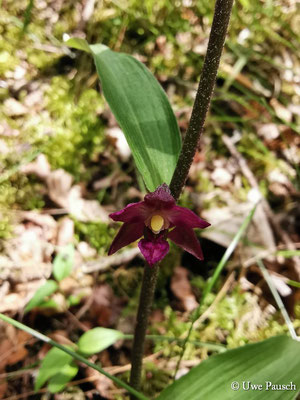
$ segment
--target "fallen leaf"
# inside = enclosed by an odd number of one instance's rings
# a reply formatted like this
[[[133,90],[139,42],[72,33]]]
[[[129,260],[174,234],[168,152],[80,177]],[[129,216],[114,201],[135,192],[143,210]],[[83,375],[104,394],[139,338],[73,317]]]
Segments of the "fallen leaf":
[[[51,169],[50,165],[45,155],[43,154],[39,154],[36,159],[36,160],[22,167],[21,170],[24,174],[33,174],[37,175],[40,179],[45,179],[50,175]]]
[[[90,313],[92,317],[96,319],[97,325],[103,327],[109,327],[114,325],[119,317],[121,309],[121,300],[115,296],[111,287],[107,284],[103,284],[94,289],[93,294],[93,300],[90,309]]]
[[[86,222],[91,221],[99,221],[107,223],[109,220],[107,212],[104,210],[96,200],[85,200],[82,196],[82,188],[78,185],[72,186],[72,176],[64,170],[60,169],[50,173],[50,174],[47,178],[47,183],[49,191],[49,196],[55,203],[64,208],[71,214],[73,215],[80,221]]]
[[[128,160],[131,155],[131,151],[123,132],[119,127],[114,127],[112,128],[108,128],[106,131],[107,135],[114,140],[114,144],[118,153],[120,157],[123,162],[128,161]]]
[[[201,232],[201,236],[221,245],[226,248],[228,247],[241,226],[243,222],[253,207],[253,202],[242,203],[238,203],[231,201],[229,207],[218,207],[207,210],[203,210],[202,217],[211,223],[211,227],[208,229]],[[273,234],[267,222],[264,212],[259,203],[253,218],[253,223],[251,223],[247,231],[247,240],[253,244],[252,246],[247,249],[252,253],[246,255],[251,257],[257,253],[261,252],[261,246],[266,249],[274,249],[275,245],[275,242]],[[243,252],[247,252],[246,247]]]
[[[259,125],[257,127],[257,131],[258,135],[262,137],[266,140],[268,141],[273,140],[279,137],[280,133],[279,129],[277,124],[271,123],[267,123],[269,124],[265,124]]]
[[[25,114],[28,112],[28,109],[21,103],[15,99],[14,98],[10,98],[4,101],[4,111],[6,115],[11,117],[24,115]]]
[[[190,282],[188,279],[188,274],[189,274],[188,270],[182,267],[176,267],[172,276],[171,283],[171,289],[173,293],[181,302],[182,308],[186,311],[191,311],[197,307],[198,303],[195,298],[195,295],[193,294]]]
[[[91,380],[92,380],[95,387],[98,393],[101,397],[109,400],[113,400],[115,398],[113,394],[112,395],[112,390],[114,387],[112,381],[108,378],[103,375],[95,373],[95,372],[96,371],[89,367],[88,366],[85,370],[86,376]]]
[[[57,235],[57,223],[55,219],[50,215],[46,214],[42,214],[38,212],[34,211],[26,211],[21,213],[21,218],[22,216],[23,221],[29,221],[42,228],[42,232],[41,234],[43,238],[47,241],[54,241]]]
[[[221,167],[217,167],[213,172],[212,171],[211,178],[214,182],[216,186],[224,186],[228,185],[231,181],[232,180],[232,176],[230,172],[226,169]]]
[[[59,224],[57,236],[57,245],[60,246],[65,246],[73,241],[74,231],[74,221],[67,217],[63,217],[65,218],[60,219]]]
[[[32,337],[31,335],[23,331],[17,330],[19,331],[14,331],[15,333],[14,337],[9,336],[5,339],[1,341],[0,346],[0,370],[2,370],[8,365],[13,365],[20,361],[24,360],[28,354],[28,350],[24,347]]]
[[[97,254],[97,251],[88,244],[87,242],[82,241],[78,243],[77,248],[77,249],[81,255],[84,259],[94,258]]]
[[[280,103],[276,98],[272,98],[270,101],[270,104],[273,108],[278,118],[279,118],[285,121],[290,122],[292,121],[292,112],[287,108]]]

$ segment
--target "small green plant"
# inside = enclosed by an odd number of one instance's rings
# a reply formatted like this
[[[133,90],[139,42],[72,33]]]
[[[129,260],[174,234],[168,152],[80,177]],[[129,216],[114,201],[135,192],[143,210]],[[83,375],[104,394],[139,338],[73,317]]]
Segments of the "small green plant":
[[[35,382],[35,391],[39,390],[47,382],[47,387],[50,393],[56,393],[62,391],[65,387],[76,375],[79,368],[72,356],[59,349],[54,347],[46,355],[42,362],[37,376]],[[116,330],[97,327],[88,331],[81,336],[76,344],[72,347],[66,347],[69,349],[76,352],[80,355],[85,356],[89,356],[100,352],[112,345],[117,341],[124,337],[122,333]]]
[[[53,275],[55,280],[50,279],[46,281],[44,285],[39,288],[31,299],[26,306],[24,311],[26,313],[30,311],[35,307],[54,308],[58,307],[54,300],[49,297],[59,290],[59,282],[68,276],[69,276],[72,270],[74,261],[74,247],[71,243],[63,249],[58,253],[53,262]],[[73,299],[70,303],[74,303],[74,299]]]

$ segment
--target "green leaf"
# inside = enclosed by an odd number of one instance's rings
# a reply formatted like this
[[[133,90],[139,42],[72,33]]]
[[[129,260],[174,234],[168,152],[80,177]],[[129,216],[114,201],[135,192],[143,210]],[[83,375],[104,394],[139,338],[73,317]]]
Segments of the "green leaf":
[[[259,343],[251,344],[214,356],[203,362],[181,378],[168,387],[158,396],[157,400],[197,400],[201,399],[210,400],[236,400],[260,399],[269,400],[294,399],[300,387],[300,343],[286,336],[278,336],[266,340]],[[292,381],[296,386],[297,390],[285,391],[264,390],[266,386],[266,382],[272,382],[272,384],[288,384]],[[242,390],[243,381],[258,385],[261,383],[263,390]],[[237,382],[239,386],[238,390],[231,389],[231,383]]]
[[[71,381],[76,375],[78,371],[78,366],[74,363],[70,363],[72,364],[67,364],[63,367],[61,368],[60,372],[52,377],[49,381],[48,386],[47,385],[48,389],[51,393],[56,393],[62,390],[63,390],[67,383]]]
[[[162,183],[170,183],[181,148],[181,140],[177,122],[165,92],[149,70],[139,61],[129,55],[112,51],[105,46],[100,44],[88,46],[92,52],[104,95],[125,136],[130,147],[136,164],[143,178],[148,189],[152,191]],[[65,43],[80,48],[86,47],[74,37]]]
[[[88,43],[85,39],[79,38],[69,38],[68,34],[67,37],[66,41],[65,39],[64,41],[66,45],[70,47],[75,49],[84,51],[88,53],[91,53],[91,50]]]
[[[74,246],[71,244],[69,244],[61,251],[59,253],[55,258],[53,264],[53,274],[56,280],[60,281],[66,277],[71,273],[74,261]]]
[[[38,390],[45,384],[45,382],[55,375],[61,372],[64,367],[72,362],[72,356],[57,348],[52,348],[46,355],[41,364],[38,375],[36,379],[34,388],[36,392]]]
[[[44,300],[47,296],[49,296],[56,291],[58,287],[57,283],[53,280],[47,280],[45,284],[38,289],[34,295],[25,308],[24,312],[26,313],[28,312],[35,307],[39,306]]]
[[[280,250],[282,251],[278,251],[277,250],[276,255],[281,256],[288,258],[293,257],[299,257],[300,255],[300,250]]]
[[[97,327],[86,332],[81,336],[77,344],[78,346],[78,350],[82,353],[88,355],[97,353],[105,349],[113,344],[118,340],[123,338],[123,333],[116,330]]]
[[[51,297],[49,300],[43,301],[39,304],[39,308],[42,309],[58,309],[59,306],[58,305]]]

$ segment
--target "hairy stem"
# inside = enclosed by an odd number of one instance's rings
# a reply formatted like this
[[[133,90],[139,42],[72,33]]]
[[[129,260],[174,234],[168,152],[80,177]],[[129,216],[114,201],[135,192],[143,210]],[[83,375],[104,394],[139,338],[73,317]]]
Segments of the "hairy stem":
[[[213,92],[218,69],[228,27],[233,1],[234,0],[216,0],[214,16],[208,46],[200,81],[189,125],[178,161],[171,182],[170,187],[173,197],[178,200],[188,175],[198,145]],[[142,360],[144,352],[144,346],[149,314],[153,299],[158,273],[158,264],[151,268],[145,267],[136,324],[132,353],[132,364],[130,380],[131,386],[137,390],[140,388],[142,365]],[[131,395],[131,400],[136,398]]]
[[[213,92],[218,69],[227,31],[233,3],[233,0],[216,0],[214,16],[209,41],[206,55],[196,96],[191,117],[182,148],[170,185],[171,192],[176,200],[178,199],[185,183],[195,154],[198,146],[200,137],[202,133],[207,113]]]
[[[150,311],[152,305],[159,267],[158,263],[151,268],[147,265],[145,265],[142,285],[140,295],[138,311],[133,344],[131,362],[132,365],[130,379],[130,385],[137,390],[140,388],[142,368],[142,362],[144,350],[145,339]],[[135,395],[131,395],[131,399],[135,399]]]

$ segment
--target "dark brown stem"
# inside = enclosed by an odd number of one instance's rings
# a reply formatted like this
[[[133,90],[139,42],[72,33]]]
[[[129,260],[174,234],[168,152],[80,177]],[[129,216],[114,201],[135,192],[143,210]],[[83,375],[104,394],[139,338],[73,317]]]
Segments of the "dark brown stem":
[[[177,201],[186,181],[189,171],[191,165],[198,146],[200,137],[202,133],[207,113],[213,92],[218,69],[227,31],[233,3],[233,0],[216,0],[214,16],[209,41],[206,55],[196,96],[191,117],[182,148],[173,176],[171,182],[170,187],[172,194]]]
[[[216,0],[214,16],[206,55],[198,89],[189,125],[179,158],[171,181],[170,188],[173,195],[176,201],[179,197],[184,185],[198,145],[213,92],[215,82],[229,22],[233,0]],[[155,265],[152,269],[148,266],[145,267],[137,317],[132,353],[132,364],[130,380],[130,385],[138,391],[140,387],[145,338],[149,314],[152,304],[158,273],[159,266]],[[132,400],[136,397],[131,396]]]
[[[159,267],[158,263],[152,267],[145,266],[142,285],[140,295],[136,326],[135,329],[131,361],[131,366],[132,364],[130,379],[130,385],[137,390],[139,390],[141,381],[142,363],[146,333],[150,311],[152,305]],[[131,399],[135,399],[135,396],[131,396]]]

